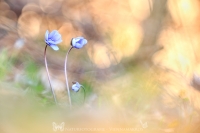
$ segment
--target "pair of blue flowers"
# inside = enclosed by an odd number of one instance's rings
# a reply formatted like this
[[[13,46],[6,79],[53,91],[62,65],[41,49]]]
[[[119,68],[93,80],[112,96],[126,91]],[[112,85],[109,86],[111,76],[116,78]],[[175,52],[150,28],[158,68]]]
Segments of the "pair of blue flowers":
[[[48,29],[45,34],[45,40],[46,44],[52,48],[52,49],[56,51],[59,50],[59,47],[56,45],[62,42],[62,38],[58,31],[57,30],[53,30],[53,31],[49,33]],[[82,48],[86,43],[87,45],[87,40],[83,37],[75,37],[77,38],[72,38],[71,42],[71,46],[74,48],[78,49]],[[72,86],[72,90],[76,92],[78,92],[80,89],[82,85],[81,86],[78,82],[74,82],[74,84]]]
[[[45,36],[45,40],[46,44],[50,46],[52,49],[58,51],[56,50],[60,50],[59,49],[57,45],[58,44],[62,42],[61,36],[58,32],[57,30],[53,30],[50,34],[48,30],[47,29]],[[86,43],[87,45],[87,40],[82,37],[75,37],[77,38],[72,38],[71,43],[72,47],[78,49],[82,48]]]

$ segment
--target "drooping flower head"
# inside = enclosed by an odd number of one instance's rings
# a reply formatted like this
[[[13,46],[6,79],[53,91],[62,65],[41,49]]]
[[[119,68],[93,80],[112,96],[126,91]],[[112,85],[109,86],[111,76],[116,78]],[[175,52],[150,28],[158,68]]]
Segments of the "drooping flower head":
[[[53,30],[50,34],[49,32],[48,29],[45,34],[45,40],[46,44],[50,46],[52,49],[57,51],[58,50],[59,50],[58,46],[56,45],[62,42],[61,36],[57,30]]]
[[[72,38],[71,43],[72,47],[78,49],[82,48],[86,43],[87,45],[87,40],[83,37],[75,37],[77,38]]]
[[[72,88],[73,91],[78,92],[80,89],[82,85],[77,82],[71,82],[73,83]]]

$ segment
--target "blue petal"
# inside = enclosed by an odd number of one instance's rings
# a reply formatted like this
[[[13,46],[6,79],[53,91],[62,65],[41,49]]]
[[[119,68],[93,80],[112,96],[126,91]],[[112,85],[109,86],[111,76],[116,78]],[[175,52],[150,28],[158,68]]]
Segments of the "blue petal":
[[[53,43],[58,44],[62,42],[62,40],[61,39],[56,41]]]
[[[84,41],[84,45],[87,44],[87,40],[85,38]]]
[[[54,30],[49,34],[48,39],[50,39],[59,31],[56,30]],[[59,34],[59,33],[58,32],[58,34]]]
[[[72,89],[73,91],[78,92],[80,88],[81,87],[77,87],[75,83],[73,86],[72,84]]]
[[[48,44],[50,44],[57,45],[57,44],[62,42],[62,40],[60,40],[56,41],[48,40],[44,42],[48,42]]]
[[[79,38],[73,38],[72,41],[72,46],[74,46],[75,47],[77,42],[81,39]]]
[[[77,44],[73,46],[74,48],[79,49],[82,47],[78,44]]]
[[[79,39],[81,40],[77,41],[77,43],[81,44],[82,46],[84,42],[84,39]]]
[[[76,81],[76,86],[79,88],[82,86],[77,82]]]
[[[47,30],[45,34],[45,40],[48,40],[49,31]]]
[[[79,49],[83,47],[83,45],[79,43],[77,43],[76,45],[76,49],[77,48]]]
[[[55,45],[50,45],[51,48],[56,51],[59,50],[59,47]]]
[[[56,43],[54,41],[50,40],[46,41],[50,44],[52,44],[56,45]]]
[[[72,46],[75,48],[79,49],[83,47],[87,42],[87,40],[82,37],[75,37],[77,38],[73,38],[72,41]]]
[[[52,38],[53,41],[56,41],[61,40],[61,36],[58,32],[57,34],[55,34]]]

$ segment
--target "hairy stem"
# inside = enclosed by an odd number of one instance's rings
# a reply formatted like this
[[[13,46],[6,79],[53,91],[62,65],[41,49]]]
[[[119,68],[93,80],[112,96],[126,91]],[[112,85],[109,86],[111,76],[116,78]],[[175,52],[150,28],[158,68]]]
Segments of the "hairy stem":
[[[55,93],[52,87],[49,73],[47,64],[46,55],[47,44],[44,51],[44,53],[45,65],[48,77],[49,82],[51,89],[54,99],[54,100],[57,105],[57,101]]]
[[[73,47],[71,47],[68,51],[66,55],[64,68],[65,74],[66,83],[68,95],[70,107],[71,109],[71,99],[69,87],[67,75],[67,59],[69,54]]]

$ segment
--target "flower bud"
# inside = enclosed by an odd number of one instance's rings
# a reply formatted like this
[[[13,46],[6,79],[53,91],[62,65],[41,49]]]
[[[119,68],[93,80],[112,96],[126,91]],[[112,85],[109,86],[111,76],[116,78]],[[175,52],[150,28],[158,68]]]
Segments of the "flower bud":
[[[72,47],[78,49],[82,48],[86,43],[87,45],[87,40],[82,37],[75,37],[77,38],[72,38],[71,43]]]
[[[81,85],[77,82],[71,82],[73,83],[72,88],[73,91],[78,92],[80,89],[82,85]]]

